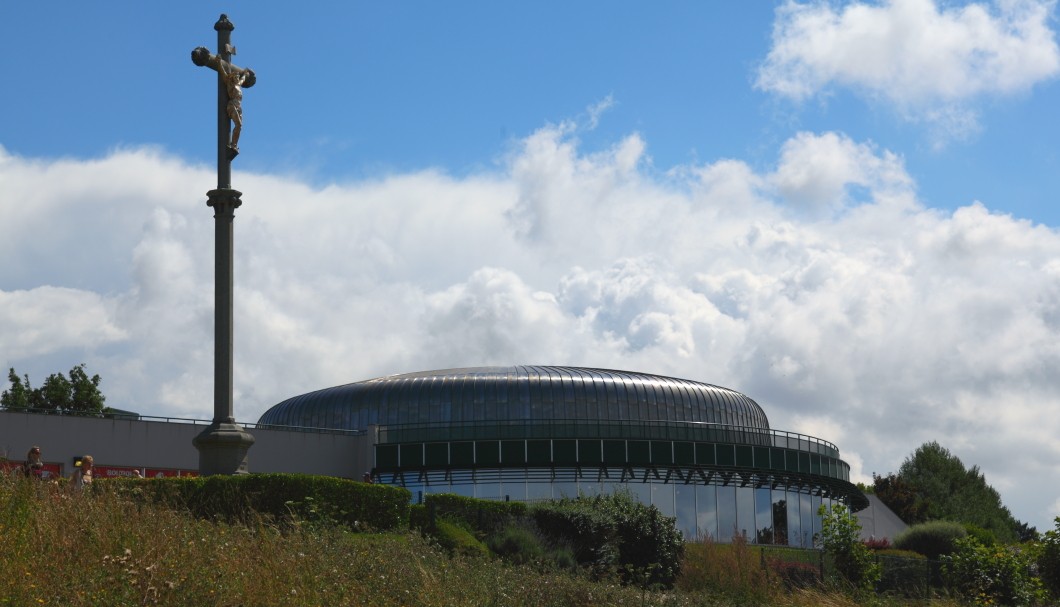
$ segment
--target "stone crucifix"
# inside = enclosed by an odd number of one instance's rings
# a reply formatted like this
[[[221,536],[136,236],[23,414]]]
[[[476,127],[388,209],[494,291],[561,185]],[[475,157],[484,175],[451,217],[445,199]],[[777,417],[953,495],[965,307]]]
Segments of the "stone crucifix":
[[[233,321],[234,269],[233,264],[234,212],[241,204],[241,192],[231,188],[231,161],[238,153],[238,142],[242,124],[242,88],[253,86],[256,80],[254,71],[231,64],[231,57],[236,51],[229,41],[234,26],[223,13],[214,27],[218,34],[218,54],[212,54],[204,47],[195,48],[191,53],[193,64],[214,69],[218,75],[218,137],[217,141],[218,177],[217,188],[207,192],[207,205],[215,210],[215,353],[214,378],[214,415],[212,423],[192,440],[200,455],[199,472],[203,475],[248,473],[247,453],[255,438],[236,423],[233,412]],[[233,121],[236,129],[231,130]]]

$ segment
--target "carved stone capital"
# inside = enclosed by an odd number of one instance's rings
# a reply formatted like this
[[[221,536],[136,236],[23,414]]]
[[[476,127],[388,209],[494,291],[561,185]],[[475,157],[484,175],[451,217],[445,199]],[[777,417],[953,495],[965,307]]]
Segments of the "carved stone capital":
[[[207,191],[208,200],[207,205],[214,208],[217,213],[232,212],[242,204],[241,197],[242,192],[228,188],[218,189]]]

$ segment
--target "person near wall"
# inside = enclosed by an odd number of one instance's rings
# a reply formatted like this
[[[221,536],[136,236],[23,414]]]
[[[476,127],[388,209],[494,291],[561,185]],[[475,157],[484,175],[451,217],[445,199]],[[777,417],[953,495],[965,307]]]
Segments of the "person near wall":
[[[93,457],[90,455],[85,455],[78,464],[75,465],[75,469],[70,479],[72,490],[76,492],[82,491],[86,485],[90,485],[93,480]]]
[[[23,474],[28,478],[35,478],[39,480],[43,478],[44,472],[44,465],[41,459],[41,450],[39,446],[34,445],[27,453],[26,461],[22,469]]]

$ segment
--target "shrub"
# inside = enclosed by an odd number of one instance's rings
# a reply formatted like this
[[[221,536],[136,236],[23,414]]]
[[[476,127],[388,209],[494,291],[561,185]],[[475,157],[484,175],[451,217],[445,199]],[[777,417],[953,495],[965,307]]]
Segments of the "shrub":
[[[474,529],[483,533],[489,533],[494,529],[505,525],[514,519],[526,516],[528,509],[525,502],[505,502],[479,499],[453,494],[428,494],[425,498],[424,503],[429,512],[433,512],[435,516],[443,516],[451,519],[464,521]]]
[[[869,549],[875,551],[886,550],[891,548],[891,541],[885,537],[883,538],[871,538],[863,541],[863,544]]]
[[[895,549],[875,551],[874,558],[881,568],[881,577],[876,586],[878,592],[898,593],[908,597],[925,597],[930,595],[932,586],[937,585],[938,575],[938,561],[930,561],[923,555],[915,552]]]
[[[615,569],[627,583],[636,580],[647,586],[656,585],[671,586],[679,570],[683,544],[682,534],[676,529],[675,519],[661,514],[657,508],[639,503],[628,493],[620,493],[560,500],[539,505],[532,509],[532,515],[539,529],[550,539],[569,541],[574,554],[580,564],[589,564],[598,570]]]
[[[947,521],[929,521],[929,522],[913,525],[896,537],[894,544],[897,549],[910,550],[921,554],[931,559],[937,559],[941,556],[952,553],[955,549],[957,540],[967,537],[967,530],[959,523]]]
[[[490,553],[486,545],[477,539],[472,532],[463,525],[455,521],[439,518],[435,522],[430,535],[439,545],[450,553],[467,557],[474,557],[483,558],[488,557]]]
[[[856,517],[843,504],[835,504],[830,509],[822,505],[817,512],[821,517],[822,529],[820,535],[825,550],[831,557],[840,576],[857,591],[871,591],[880,577],[880,567],[874,561],[869,550],[859,539],[861,527]]]
[[[578,564],[571,548],[566,542],[546,539],[529,518],[508,525],[486,539],[486,544],[494,554],[513,564],[522,565],[536,565],[547,569],[568,570],[575,569]]]
[[[186,510],[201,518],[218,519],[228,522],[251,523],[253,517],[263,516],[277,520],[328,524],[339,523],[351,527],[385,530],[403,528],[408,524],[410,494],[406,489],[379,484],[368,484],[333,477],[297,474],[252,474],[152,479],[101,479],[92,485],[95,491],[114,491],[134,500]]]
[[[486,544],[493,553],[514,564],[525,564],[542,562],[546,553],[546,548],[542,540],[529,525],[521,524],[514,524],[506,527],[487,539]]]
[[[1045,598],[1045,593],[1040,580],[1032,575],[1030,559],[1020,550],[1002,546],[984,546],[973,538],[960,538],[955,543],[955,552],[943,557],[943,573],[948,585],[967,600],[976,605],[1028,605]]]

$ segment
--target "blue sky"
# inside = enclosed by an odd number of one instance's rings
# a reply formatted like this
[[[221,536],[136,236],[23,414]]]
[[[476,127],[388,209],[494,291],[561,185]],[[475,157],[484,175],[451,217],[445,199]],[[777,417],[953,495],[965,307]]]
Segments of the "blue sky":
[[[244,94],[245,125],[232,183],[245,194],[236,221],[236,415],[250,422],[279,400],[309,390],[392,373],[485,364],[569,364],[656,372],[733,387],[760,401],[774,426],[837,442],[859,481],[893,470],[921,443],[935,439],[986,474],[1018,518],[1046,529],[1060,505],[1060,477],[1060,378],[1060,214],[1054,201],[1060,186],[1057,15],[1055,1],[939,2],[928,0],[859,2],[322,3],[300,11],[280,2],[72,4],[6,3],[0,10],[0,34],[12,51],[0,56],[6,91],[0,101],[0,362],[38,381],[81,362],[102,375],[109,404],[154,415],[208,418],[212,410],[212,221],[204,193],[213,186],[215,79],[189,61],[192,47],[216,45],[213,23],[225,11],[235,25],[236,64],[255,69],[259,83]]]

